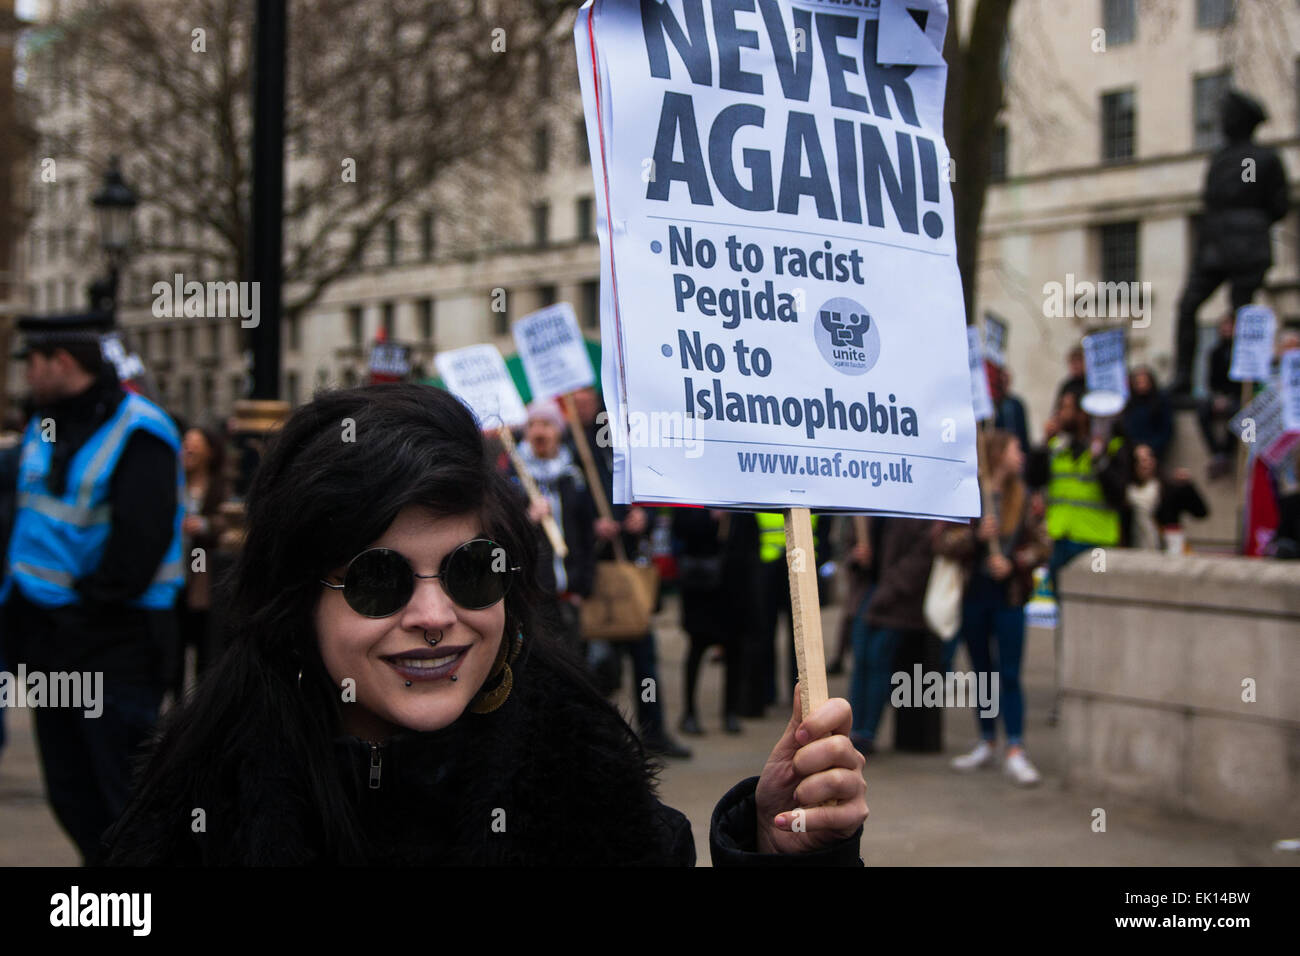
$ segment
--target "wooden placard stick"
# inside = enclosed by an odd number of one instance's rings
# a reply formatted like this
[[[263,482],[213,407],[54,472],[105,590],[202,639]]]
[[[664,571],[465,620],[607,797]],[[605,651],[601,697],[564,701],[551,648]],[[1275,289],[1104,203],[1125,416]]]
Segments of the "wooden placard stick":
[[[534,479],[528,471],[518,451],[509,428],[503,425],[499,430],[498,434],[512,462],[521,484],[531,502],[544,500]],[[559,527],[551,513],[542,518],[541,524],[555,553],[562,559],[567,557],[568,550]]]
[[[817,570],[810,513],[808,508],[796,507],[784,510],[785,535],[791,604],[791,617],[801,696],[801,707],[804,718],[828,700],[828,692],[818,593]]]
[[[583,465],[584,472],[600,517],[611,521],[615,520],[599,474],[596,468],[594,457],[586,436],[585,429],[579,420],[572,394],[565,394],[562,398],[562,403],[578,453]],[[620,534],[612,540],[616,561],[626,562],[627,558]]]

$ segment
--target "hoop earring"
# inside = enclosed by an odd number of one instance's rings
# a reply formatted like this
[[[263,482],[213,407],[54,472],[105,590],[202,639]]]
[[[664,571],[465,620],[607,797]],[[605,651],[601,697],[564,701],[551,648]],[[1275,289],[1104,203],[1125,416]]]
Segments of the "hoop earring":
[[[513,674],[510,664],[517,659],[523,644],[522,633],[518,633],[514,639],[509,642],[503,637],[493,669],[488,679],[488,683],[499,676],[499,682],[490,690],[481,690],[469,706],[470,711],[477,714],[486,714],[494,712],[502,706],[508,698],[513,687]]]

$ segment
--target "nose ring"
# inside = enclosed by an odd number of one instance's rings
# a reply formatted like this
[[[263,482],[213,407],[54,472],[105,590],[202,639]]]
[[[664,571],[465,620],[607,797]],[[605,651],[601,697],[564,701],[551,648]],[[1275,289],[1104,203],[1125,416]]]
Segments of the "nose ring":
[[[437,630],[438,638],[430,640],[429,633],[426,629],[424,632],[424,638],[430,646],[436,646],[442,639],[442,630]]]

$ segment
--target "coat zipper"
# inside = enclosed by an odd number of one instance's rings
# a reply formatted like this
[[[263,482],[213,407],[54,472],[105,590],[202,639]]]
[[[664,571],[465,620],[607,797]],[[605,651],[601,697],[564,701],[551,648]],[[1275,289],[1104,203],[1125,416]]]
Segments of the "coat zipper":
[[[381,784],[382,760],[382,755],[379,745],[374,743],[370,743],[371,755],[369,769],[369,789],[379,789]]]

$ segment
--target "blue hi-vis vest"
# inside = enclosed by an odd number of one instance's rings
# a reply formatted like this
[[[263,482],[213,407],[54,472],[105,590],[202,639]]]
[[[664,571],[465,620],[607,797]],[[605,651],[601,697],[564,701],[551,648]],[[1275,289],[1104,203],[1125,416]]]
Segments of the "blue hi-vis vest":
[[[179,461],[180,435],[171,420],[157,405],[133,393],[127,393],[114,413],[70,459],[64,495],[55,497],[46,486],[55,443],[43,439],[40,420],[33,418],[24,436],[17,481],[17,511],[9,546],[3,597],[15,586],[33,603],[48,608],[69,606],[81,600],[74,583],[94,571],[101,561],[110,532],[111,508],[109,498],[112,477],[130,435],[140,429],[160,438],[177,453],[177,505],[170,544],[152,582],[140,596],[128,602],[131,606],[158,609],[172,607],[183,583],[181,552],[181,527],[184,511],[184,478]]]

